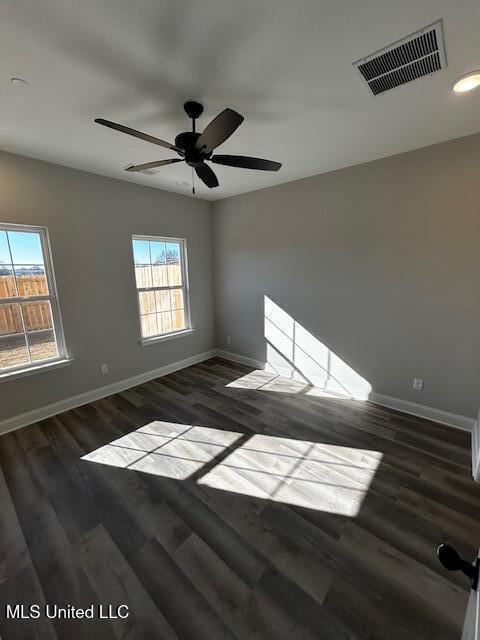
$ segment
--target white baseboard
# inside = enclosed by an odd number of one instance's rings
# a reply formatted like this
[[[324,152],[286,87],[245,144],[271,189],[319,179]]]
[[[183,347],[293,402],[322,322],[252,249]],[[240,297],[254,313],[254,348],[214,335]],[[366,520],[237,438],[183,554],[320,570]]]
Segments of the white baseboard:
[[[63,412],[133,387],[153,379],[164,376],[216,356],[259,369],[264,369],[265,363],[253,358],[222,350],[211,350],[126,379],[121,380],[39,408],[7,419],[0,422],[0,434],[4,434]],[[474,430],[475,420],[465,416],[455,414],[424,405],[380,394],[372,393],[369,401],[404,413],[431,420],[442,424],[475,433],[476,444],[473,449],[473,465],[474,473],[480,481],[480,426],[478,435]]]
[[[441,424],[460,429],[465,431],[472,432],[475,423],[475,419],[442,410],[432,407],[397,398],[375,393],[371,393],[369,399],[370,402],[408,414],[427,419]]]
[[[478,417],[474,424],[472,432],[472,471],[475,482],[480,482],[480,411]]]
[[[212,350],[164,366],[157,369],[142,373],[135,376],[112,383],[60,401],[39,408],[7,419],[0,422],[0,434],[4,434],[63,412],[125,390],[154,379],[185,368],[206,360],[215,356],[216,352]]]
[[[259,360],[254,359],[249,357],[240,355],[232,352],[216,349],[216,356],[235,362],[260,369],[264,369],[265,363]]]
[[[471,432],[473,431],[475,420],[471,418],[409,401],[372,392],[368,399],[370,402],[408,414],[427,419],[441,424]],[[250,357],[245,356],[222,350],[217,350],[216,355],[223,358],[260,369],[265,369],[265,363]],[[480,448],[480,432],[478,436]],[[480,459],[478,462],[480,475]]]

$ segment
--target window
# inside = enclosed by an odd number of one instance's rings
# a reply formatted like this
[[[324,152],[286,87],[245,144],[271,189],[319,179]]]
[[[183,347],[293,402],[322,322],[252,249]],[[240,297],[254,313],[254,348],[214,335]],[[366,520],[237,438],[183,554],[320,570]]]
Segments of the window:
[[[57,296],[53,274],[47,230],[41,227],[19,226],[0,223],[0,374],[11,373],[55,361],[65,359],[65,349]]]
[[[148,339],[180,333],[190,329],[190,325],[185,240],[179,239],[138,236],[133,236],[133,250],[142,339]]]

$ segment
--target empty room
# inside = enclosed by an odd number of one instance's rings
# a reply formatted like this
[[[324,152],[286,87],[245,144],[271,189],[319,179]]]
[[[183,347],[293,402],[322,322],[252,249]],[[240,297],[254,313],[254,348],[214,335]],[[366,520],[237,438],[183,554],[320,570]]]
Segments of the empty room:
[[[480,287],[480,3],[476,0],[241,0],[41,0],[3,0],[0,13],[0,640],[480,640]]]

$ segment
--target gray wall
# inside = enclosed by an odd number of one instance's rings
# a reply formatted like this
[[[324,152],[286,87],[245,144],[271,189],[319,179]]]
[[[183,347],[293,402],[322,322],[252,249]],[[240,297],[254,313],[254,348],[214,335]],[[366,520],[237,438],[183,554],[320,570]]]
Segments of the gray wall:
[[[216,202],[213,206],[213,252],[211,203],[0,152],[0,221],[48,226],[67,344],[74,363],[69,367],[0,384],[0,420],[210,350],[214,345],[213,327],[212,252],[215,260],[217,347],[258,359],[265,360],[264,295],[270,298],[327,348],[371,384],[376,392],[475,417],[480,388],[480,288],[480,135]],[[139,330],[130,243],[132,233],[188,238],[192,316],[196,332],[191,336],[143,348],[138,345]],[[424,392],[413,392],[411,385],[414,375],[425,380]],[[102,377],[98,366],[106,361],[110,373]]]
[[[266,359],[262,300],[265,294],[372,385],[373,391],[476,418],[480,386],[480,139],[478,135],[220,201],[214,204],[214,229],[217,347],[262,360]],[[413,376],[424,378],[424,391],[415,393],[411,388]],[[231,336],[232,344],[226,344],[226,336]]]
[[[68,367],[0,384],[0,420],[13,416],[211,349],[214,345],[213,326],[213,302],[211,206],[208,202],[95,175],[5,153],[0,153],[0,221],[48,226],[67,346],[74,363]],[[195,334],[146,347],[138,345],[139,326],[130,236],[135,233],[187,238],[191,295],[191,310]],[[108,363],[110,373],[101,376],[99,368],[101,363]]]

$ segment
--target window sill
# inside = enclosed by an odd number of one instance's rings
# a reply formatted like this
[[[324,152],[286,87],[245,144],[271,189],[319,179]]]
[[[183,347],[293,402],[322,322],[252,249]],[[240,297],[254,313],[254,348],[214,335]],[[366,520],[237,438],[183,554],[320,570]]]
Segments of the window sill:
[[[178,332],[164,335],[156,336],[149,338],[145,338],[138,341],[141,346],[149,346],[156,343],[170,340],[193,334],[195,330],[193,329],[189,329]]]
[[[0,374],[0,382],[7,382],[34,374],[52,370],[70,365],[73,361],[73,359],[64,359],[37,365],[22,369],[18,369],[13,371]]]

